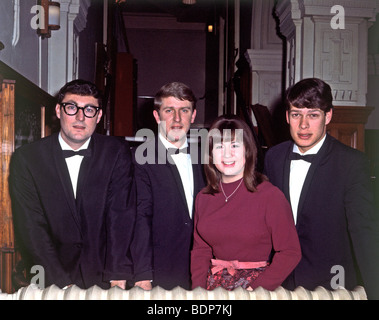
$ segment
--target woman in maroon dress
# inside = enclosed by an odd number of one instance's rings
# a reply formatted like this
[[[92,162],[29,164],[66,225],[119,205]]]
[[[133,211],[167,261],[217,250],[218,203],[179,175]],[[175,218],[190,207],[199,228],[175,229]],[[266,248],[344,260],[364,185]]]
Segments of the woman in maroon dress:
[[[223,116],[216,119],[209,132],[208,162],[205,166],[207,185],[196,197],[194,224],[194,241],[191,258],[192,288],[199,286],[210,290],[220,286],[229,290],[241,286],[246,289],[251,290],[260,286],[268,290],[273,290],[280,285],[300,261],[301,252],[290,206],[283,193],[269,182],[266,177],[255,170],[257,151],[250,128],[241,120],[233,116],[227,117]]]

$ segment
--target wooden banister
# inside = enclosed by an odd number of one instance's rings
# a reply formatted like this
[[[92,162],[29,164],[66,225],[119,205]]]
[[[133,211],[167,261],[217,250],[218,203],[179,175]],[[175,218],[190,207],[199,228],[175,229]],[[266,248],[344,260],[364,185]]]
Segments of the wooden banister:
[[[15,288],[12,282],[12,272],[16,265],[20,259],[15,243],[11,207],[11,203],[9,195],[8,187],[9,165],[12,154],[17,147],[23,144],[42,137],[56,130],[54,127],[54,108],[56,99],[7,65],[0,61],[0,138],[1,150],[0,161],[1,165],[0,176],[0,290],[8,293],[13,292]]]

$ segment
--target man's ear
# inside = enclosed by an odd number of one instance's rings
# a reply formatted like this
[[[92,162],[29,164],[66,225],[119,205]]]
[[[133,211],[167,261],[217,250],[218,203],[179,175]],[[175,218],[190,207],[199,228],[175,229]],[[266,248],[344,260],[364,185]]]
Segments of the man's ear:
[[[155,119],[157,124],[159,124],[161,122],[159,114],[155,109],[153,112],[153,115]]]
[[[97,119],[96,123],[98,124],[100,122],[102,115],[103,114],[102,109],[100,109],[98,115],[97,114]]]
[[[61,106],[58,104],[57,103],[55,109],[57,118],[60,119],[61,110]]]
[[[193,111],[191,118],[191,123],[194,123],[196,116],[196,109],[194,110]]]
[[[331,122],[333,113],[333,112],[332,108],[329,112],[326,112],[325,116],[326,120],[325,124],[327,125]]]

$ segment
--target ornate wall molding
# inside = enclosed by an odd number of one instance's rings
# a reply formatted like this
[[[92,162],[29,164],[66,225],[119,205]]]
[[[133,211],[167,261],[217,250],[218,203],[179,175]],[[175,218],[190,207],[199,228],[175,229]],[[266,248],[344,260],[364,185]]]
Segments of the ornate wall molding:
[[[245,54],[245,59],[249,62],[252,75],[252,104],[259,104],[267,106],[270,111],[274,103],[281,94],[282,61],[283,57],[282,51],[283,45],[282,41],[277,34],[276,29],[276,23],[272,15],[272,11],[274,7],[275,1],[271,0],[257,0],[253,2],[252,15],[252,28],[251,32],[252,36],[251,42],[252,46]],[[253,118],[253,123],[256,121]]]
[[[287,40],[287,56],[286,83],[287,87],[304,78],[311,77],[318,77],[328,82],[332,87],[334,94],[334,104],[348,106],[366,106],[367,83],[368,47],[367,39],[369,26],[377,17],[379,2],[375,0],[364,0],[360,1],[342,0],[337,3],[344,9],[344,27],[335,29],[331,24],[332,19],[335,14],[331,13],[331,9],[336,3],[329,0],[280,0],[275,9],[279,22],[280,31]]]
[[[280,96],[282,79],[282,52],[277,50],[247,50],[245,56],[247,61],[249,62],[252,73],[252,104],[260,104],[266,106],[270,110],[276,99]]]
[[[14,0],[14,23],[13,27],[12,46],[14,47],[16,46],[19,40],[20,36],[20,0]]]

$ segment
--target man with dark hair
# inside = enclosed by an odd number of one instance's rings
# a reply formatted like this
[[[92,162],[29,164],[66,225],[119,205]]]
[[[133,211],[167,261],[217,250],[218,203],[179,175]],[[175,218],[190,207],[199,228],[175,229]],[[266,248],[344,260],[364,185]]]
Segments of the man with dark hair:
[[[45,282],[47,286],[54,284],[62,288],[72,285],[76,285],[84,289],[96,285],[105,289],[115,285],[125,288],[126,281],[132,279],[132,264],[129,247],[132,239],[136,211],[135,188],[133,180],[132,161],[128,144],[113,137],[107,137],[93,132],[102,115],[100,92],[94,84],[81,80],[75,80],[65,85],[59,92],[55,110],[61,126],[60,132],[24,146],[16,150],[12,158],[10,168],[10,191],[17,243],[21,250],[23,260],[27,263],[27,275],[33,265],[43,266],[45,273]]]
[[[326,133],[326,126],[331,122],[333,110],[331,87],[321,79],[312,78],[301,80],[287,91],[287,107],[286,116],[293,141],[288,141],[271,148],[267,153],[265,160],[265,172],[271,182],[283,191],[291,205],[302,250],[302,259],[295,269],[282,285],[291,290],[299,286],[313,291],[318,285],[329,289],[335,289],[340,285],[351,291],[359,284],[363,284],[369,299],[379,299],[378,263],[379,259],[379,235],[378,222],[374,209],[367,161],[364,154],[343,144]]]
[[[142,163],[139,152],[135,151],[135,176],[137,187],[137,217],[134,242],[132,248],[136,285],[146,289],[151,289],[152,285],[161,287],[168,290],[180,285],[184,289],[190,289],[190,250],[192,245],[193,229],[193,206],[195,197],[204,185],[199,151],[196,156],[188,154],[188,150],[199,150],[189,146],[187,139],[187,133],[196,116],[196,99],[191,89],[185,84],[178,82],[173,82],[162,87],[155,96],[153,115],[159,127],[159,136],[145,143],[144,148],[154,150],[153,163]]]

